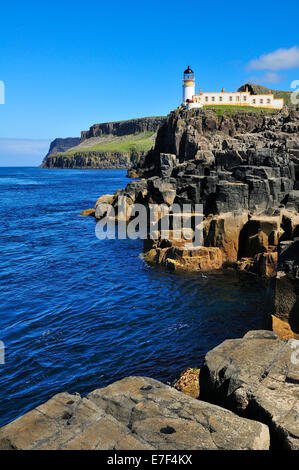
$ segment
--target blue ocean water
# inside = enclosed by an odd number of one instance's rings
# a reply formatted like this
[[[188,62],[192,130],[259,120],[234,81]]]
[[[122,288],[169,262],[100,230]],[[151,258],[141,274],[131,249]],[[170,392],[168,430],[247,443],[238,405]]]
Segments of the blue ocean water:
[[[86,393],[129,375],[146,375],[170,383],[186,368],[200,365],[206,352],[227,338],[239,337],[249,330],[261,328],[265,285],[261,280],[228,271],[224,273],[179,275],[148,267],[141,258],[142,241],[120,240],[99,241],[95,235],[95,222],[93,218],[78,217],[78,212],[92,206],[100,195],[113,192],[127,184],[126,172],[118,170],[43,170],[36,168],[0,168],[0,213],[1,221],[0,244],[0,340],[5,343],[6,363],[0,366],[0,427],[61,391]]]

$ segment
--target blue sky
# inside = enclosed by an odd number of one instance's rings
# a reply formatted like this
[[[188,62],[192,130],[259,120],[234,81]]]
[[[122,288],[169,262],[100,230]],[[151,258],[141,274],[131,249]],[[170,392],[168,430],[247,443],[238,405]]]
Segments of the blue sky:
[[[0,165],[39,164],[49,141],[57,137],[79,136],[81,130],[88,129],[93,123],[147,116],[166,114],[180,103],[182,72],[189,63],[196,73],[196,86],[208,91],[220,90],[223,85],[228,90],[234,90],[247,81],[255,81],[273,88],[290,90],[290,82],[299,78],[298,1],[251,1],[249,5],[238,2],[157,0],[145,1],[65,1],[29,1],[1,2],[0,57],[0,78],[5,84],[5,104],[0,106]],[[22,150],[22,142],[26,139],[26,156]],[[15,147],[6,139],[17,139]],[[29,142],[33,142],[31,157]]]

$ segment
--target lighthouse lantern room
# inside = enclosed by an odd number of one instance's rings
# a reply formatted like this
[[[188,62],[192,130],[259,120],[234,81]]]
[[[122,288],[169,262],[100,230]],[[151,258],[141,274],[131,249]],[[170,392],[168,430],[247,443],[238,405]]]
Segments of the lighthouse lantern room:
[[[183,104],[186,105],[187,101],[188,100],[192,101],[193,97],[195,94],[195,84],[194,73],[191,69],[189,65],[188,68],[184,71],[183,82]]]

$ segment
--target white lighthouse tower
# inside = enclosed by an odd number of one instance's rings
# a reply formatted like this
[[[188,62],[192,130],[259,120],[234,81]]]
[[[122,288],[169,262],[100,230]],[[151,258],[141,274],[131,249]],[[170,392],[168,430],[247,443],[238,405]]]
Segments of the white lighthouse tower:
[[[183,105],[186,105],[187,100],[192,100],[194,95],[195,95],[195,84],[194,73],[191,69],[189,65],[188,68],[184,71],[183,82]]]

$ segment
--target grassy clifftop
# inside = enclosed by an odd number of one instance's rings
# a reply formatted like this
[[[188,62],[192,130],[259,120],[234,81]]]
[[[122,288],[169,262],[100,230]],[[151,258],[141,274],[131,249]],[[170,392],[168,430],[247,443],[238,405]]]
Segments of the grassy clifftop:
[[[60,152],[55,154],[55,156],[72,156],[78,153],[82,154],[86,153],[90,154],[96,152],[118,153],[147,152],[154,144],[154,132],[144,132],[142,133],[129,135],[117,137],[117,136],[94,137],[84,141],[78,145],[70,149],[66,152]]]
[[[72,145],[64,139],[56,139],[51,145],[51,149],[43,161],[42,168],[130,168],[142,155],[146,153],[154,146],[156,134],[159,127],[166,121],[166,117],[160,116],[154,116],[121,121],[107,122],[95,124],[87,131],[81,131],[81,140],[77,139]],[[58,141],[61,143],[60,147],[54,143]]]
[[[148,152],[154,146],[156,133],[149,131],[140,133],[122,136],[108,135],[101,137],[94,137],[85,140],[78,145],[69,149],[65,152],[59,152],[50,155],[43,161],[42,168],[97,168],[101,169],[108,168],[130,168],[137,163],[141,156]]]
[[[240,112],[244,112],[257,113],[262,112],[266,113],[271,114],[279,112],[279,110],[270,108],[263,108],[250,106],[230,105],[206,105],[205,104],[204,109],[213,109],[216,113],[216,115],[233,114]]]

